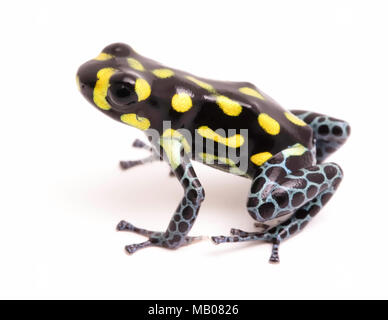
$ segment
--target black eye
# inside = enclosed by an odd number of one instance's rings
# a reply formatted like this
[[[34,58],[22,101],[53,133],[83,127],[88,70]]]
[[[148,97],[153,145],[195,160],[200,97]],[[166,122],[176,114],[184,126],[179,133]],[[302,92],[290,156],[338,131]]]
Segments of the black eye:
[[[134,89],[134,85],[131,83],[130,79],[122,78],[120,79],[111,79],[111,83],[108,94],[111,101],[118,106],[124,106],[128,105],[137,101],[137,96]]]

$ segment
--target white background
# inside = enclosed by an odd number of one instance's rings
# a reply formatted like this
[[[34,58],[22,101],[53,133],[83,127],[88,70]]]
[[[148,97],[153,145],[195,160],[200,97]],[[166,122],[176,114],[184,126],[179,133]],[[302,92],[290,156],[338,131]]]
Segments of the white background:
[[[0,24],[1,91],[0,256],[0,298],[72,298],[167,299],[204,298],[258,299],[287,298],[388,298],[387,213],[387,88],[388,82],[387,9],[382,1],[94,1],[58,2],[50,1],[12,1],[2,5]],[[347,120],[352,126],[352,135],[347,144],[330,159],[343,166],[345,178],[335,196],[302,233],[280,245],[280,265],[268,264],[271,245],[255,243],[213,245],[209,240],[174,251],[149,247],[130,256],[124,253],[124,245],[146,240],[139,235],[115,232],[118,220],[126,219],[138,226],[164,231],[182,195],[181,187],[175,179],[169,178],[167,166],[160,162],[123,172],[118,169],[118,160],[141,158],[145,153],[130,148],[131,142],[143,133],[109,119],[86,102],[76,89],[75,72],[80,64],[96,56],[106,45],[118,41],[128,43],[141,54],[171,66],[208,78],[252,82],[287,108],[309,109]],[[195,164],[198,175],[206,191],[206,198],[191,235],[226,235],[231,227],[253,230],[253,222],[245,208],[250,181]]]

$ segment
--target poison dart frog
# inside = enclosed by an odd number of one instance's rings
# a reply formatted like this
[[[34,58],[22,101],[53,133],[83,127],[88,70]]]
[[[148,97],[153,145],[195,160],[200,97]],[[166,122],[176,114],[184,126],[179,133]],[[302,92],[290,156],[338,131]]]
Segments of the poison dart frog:
[[[150,150],[150,156],[140,160],[119,162],[123,170],[156,160],[165,160],[183,188],[184,195],[164,232],[157,232],[139,228],[126,221],[119,222],[117,230],[134,232],[149,238],[144,242],[125,246],[127,253],[134,253],[137,249],[154,246],[174,249],[202,238],[188,235],[198,215],[201,203],[206,195],[190,160],[197,160],[216,168],[251,179],[252,183],[247,200],[247,211],[256,222],[257,232],[248,232],[232,228],[229,236],[211,236],[213,243],[253,241],[259,240],[272,243],[270,262],[279,262],[278,249],[280,242],[304,228],[334,194],[343,177],[343,171],[337,164],[323,161],[344,144],[350,133],[350,127],[347,122],[314,112],[298,110],[286,110],[251,83],[208,80],[176,69],[170,68],[140,55],[126,44],[114,43],[104,48],[98,56],[80,66],[76,78],[79,89],[84,97],[99,110],[117,121],[144,131],[149,139],[149,145],[137,139],[133,146]]]

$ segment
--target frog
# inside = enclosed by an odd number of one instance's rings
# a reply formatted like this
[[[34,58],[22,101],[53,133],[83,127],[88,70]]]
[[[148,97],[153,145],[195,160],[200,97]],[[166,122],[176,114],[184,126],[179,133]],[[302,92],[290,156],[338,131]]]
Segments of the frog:
[[[211,236],[211,240],[216,244],[252,241],[264,242],[273,244],[269,262],[279,263],[279,247],[280,243],[302,230],[323,207],[335,193],[343,178],[343,171],[339,165],[325,160],[346,142],[351,130],[348,122],[312,111],[286,109],[250,82],[240,82],[212,80],[170,67],[141,55],[125,43],[114,43],[107,46],[94,58],[82,64],[77,71],[76,80],[80,92],[94,107],[106,115],[123,124],[139,129],[145,133],[148,143],[138,139],[134,141],[133,147],[146,149],[151,155],[139,160],[120,161],[120,167],[124,170],[155,161],[165,161],[169,166],[171,175],[176,177],[183,189],[183,197],[164,231],[154,231],[138,227],[124,220],[119,222],[116,229],[135,233],[147,237],[146,241],[125,246],[126,253],[132,254],[141,248],[152,247],[176,249],[203,239],[201,236],[189,236],[205,196],[205,192],[192,163],[198,161],[217,169],[252,180],[246,206],[249,215],[255,220],[256,231],[246,231],[232,227],[229,235]],[[207,148],[208,144],[219,148]],[[229,155],[239,155],[238,159]],[[192,138],[188,138],[187,131]]]

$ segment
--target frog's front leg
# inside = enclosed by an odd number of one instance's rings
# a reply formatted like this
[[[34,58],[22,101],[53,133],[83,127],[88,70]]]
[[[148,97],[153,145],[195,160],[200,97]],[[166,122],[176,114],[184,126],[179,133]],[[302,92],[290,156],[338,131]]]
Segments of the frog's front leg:
[[[127,222],[121,221],[116,228],[120,231],[131,231],[149,237],[149,240],[142,243],[126,246],[126,249],[130,254],[141,248],[152,246],[156,246],[168,248],[176,248],[202,238],[200,237],[191,237],[187,236],[193,225],[197,216],[201,203],[204,198],[204,191],[196,175],[189,158],[185,153],[182,145],[179,139],[171,138],[161,138],[160,144],[163,150],[163,159],[167,160],[172,170],[184,189],[184,196],[173,216],[165,232],[156,232],[138,228]]]
[[[282,220],[282,222],[263,232],[246,232],[236,229],[231,230],[232,236],[227,236],[211,237],[215,243],[230,242],[237,242],[255,240],[262,240],[274,243],[270,262],[279,262],[278,251],[278,247],[280,242],[304,227],[318,212],[334,193],[342,179],[342,171],[340,167],[333,163],[326,163],[297,170],[287,173],[280,158],[274,159],[262,168],[254,180],[251,188],[251,192],[248,201],[248,210],[250,214],[255,220],[269,222]]]
[[[121,169],[126,170],[139,165],[148,163],[160,160],[160,158],[156,153],[153,148],[138,139],[137,139],[133,142],[132,147],[143,149],[148,151],[152,154],[151,155],[142,159],[137,160],[133,160],[121,161],[119,163]]]
[[[160,157],[153,148],[142,141],[138,139],[137,139],[133,142],[132,147],[143,149],[148,151],[151,152],[151,155],[145,158],[137,160],[133,160],[121,161],[119,163],[121,169],[126,170],[142,164],[144,164],[162,160]],[[170,170],[169,175],[169,176],[173,177],[175,175],[172,170]]]

